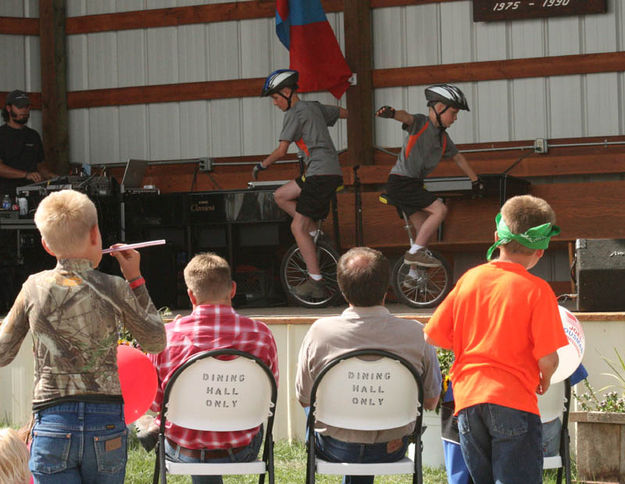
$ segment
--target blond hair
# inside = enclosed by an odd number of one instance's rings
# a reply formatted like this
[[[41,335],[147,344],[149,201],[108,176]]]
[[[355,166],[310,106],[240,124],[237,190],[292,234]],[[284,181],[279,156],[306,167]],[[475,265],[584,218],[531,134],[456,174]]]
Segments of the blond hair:
[[[57,257],[70,254],[82,250],[90,231],[97,223],[97,211],[95,205],[85,194],[72,190],[63,190],[52,193],[42,200],[37,209],[34,219],[36,225],[48,247]]]
[[[0,483],[23,484],[29,483],[31,475],[28,467],[29,453],[28,447],[19,437],[16,431],[11,428],[0,429]]]
[[[184,270],[184,277],[187,288],[193,292],[198,304],[210,301],[220,300],[228,296],[232,286],[230,267],[226,260],[214,253],[200,253],[191,259]]]
[[[548,223],[555,224],[556,220],[555,213],[549,204],[543,199],[529,195],[511,197],[501,208],[502,219],[508,227],[511,232],[515,234],[522,234],[531,228]],[[531,254],[536,250],[524,246],[515,241],[511,241],[503,246],[506,250],[512,253]]]

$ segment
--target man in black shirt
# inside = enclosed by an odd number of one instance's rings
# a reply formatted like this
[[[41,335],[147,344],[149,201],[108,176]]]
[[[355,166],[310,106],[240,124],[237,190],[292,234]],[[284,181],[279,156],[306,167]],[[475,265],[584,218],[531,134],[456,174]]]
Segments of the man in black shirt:
[[[42,142],[38,132],[26,126],[30,112],[30,101],[25,91],[15,90],[7,95],[5,106],[1,113],[5,123],[0,128],[0,194],[7,194],[14,196],[17,187],[40,181],[56,176],[43,165],[44,158]]]

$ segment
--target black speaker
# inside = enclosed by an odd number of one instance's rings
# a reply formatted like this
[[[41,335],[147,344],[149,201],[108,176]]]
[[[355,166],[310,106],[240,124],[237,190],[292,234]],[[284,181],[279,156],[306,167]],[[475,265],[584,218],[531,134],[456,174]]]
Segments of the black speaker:
[[[157,309],[162,307],[177,308],[178,278],[178,273],[176,265],[176,255],[174,247],[170,244],[160,246],[150,247],[141,250],[141,271],[146,281],[148,291]]]
[[[625,311],[625,239],[576,239],[576,254],[577,306],[578,311]]]

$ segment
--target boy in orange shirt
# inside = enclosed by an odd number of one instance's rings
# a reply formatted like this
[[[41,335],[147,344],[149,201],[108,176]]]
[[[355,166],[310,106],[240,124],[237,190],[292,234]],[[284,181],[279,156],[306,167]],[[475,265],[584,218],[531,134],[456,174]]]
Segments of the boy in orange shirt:
[[[455,361],[450,373],[453,382],[462,453],[474,481],[478,484],[488,483],[529,484],[542,482],[542,433],[536,394],[547,392],[551,377],[558,365],[557,349],[568,344],[563,330],[555,295],[547,282],[527,272],[539,261],[553,236],[559,233],[553,210],[544,200],[527,195],[510,198],[496,217],[495,243],[486,254],[489,261],[494,250],[499,247],[500,254],[498,259],[471,269],[462,276],[453,290],[438,308],[424,330],[428,343],[455,351]]]

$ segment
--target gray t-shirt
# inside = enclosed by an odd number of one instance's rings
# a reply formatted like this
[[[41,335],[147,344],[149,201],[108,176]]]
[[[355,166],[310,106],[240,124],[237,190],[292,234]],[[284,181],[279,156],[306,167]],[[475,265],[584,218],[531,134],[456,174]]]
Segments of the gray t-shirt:
[[[442,158],[449,158],[455,156],[459,151],[447,133],[443,133],[447,141],[441,144],[440,129],[433,125],[427,116],[423,114],[415,114],[412,125],[401,125],[407,133],[402,149],[395,164],[389,174],[392,174],[422,179],[432,172]],[[445,152],[443,153],[443,144],[445,144]]]
[[[300,150],[305,154],[306,176],[321,175],[342,175],[337,152],[329,133],[328,126],[333,126],[339,118],[339,110],[337,106],[324,105],[316,101],[304,101],[300,100],[290,109],[285,113],[282,131],[278,140],[283,141],[295,142]]]
[[[314,380],[324,367],[334,358],[353,350],[374,348],[392,352],[408,360],[422,376],[424,399],[433,398],[441,393],[441,375],[435,348],[424,341],[423,325],[417,321],[398,318],[394,316],[383,306],[373,307],[349,307],[340,316],[321,318],[314,323],[306,335],[300,349],[296,379],[296,395],[301,405],[308,406]],[[400,428],[380,431],[363,431],[340,429],[317,421],[317,431],[345,442],[372,443],[386,442],[397,439],[409,434],[414,428],[414,423]]]

